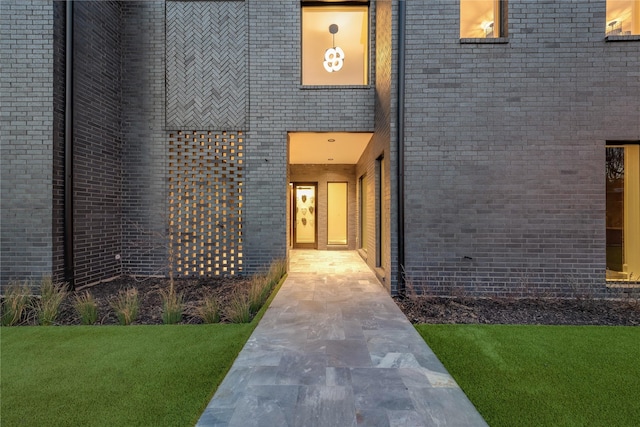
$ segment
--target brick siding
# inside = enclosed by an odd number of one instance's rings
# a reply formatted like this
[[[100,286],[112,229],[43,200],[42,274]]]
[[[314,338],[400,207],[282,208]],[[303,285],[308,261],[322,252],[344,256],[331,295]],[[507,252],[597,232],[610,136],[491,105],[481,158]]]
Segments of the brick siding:
[[[464,44],[459,42],[459,3],[443,0],[424,8],[408,1],[407,43],[406,212],[406,271],[414,287],[425,292],[450,295],[456,293],[515,296],[534,295],[563,296],[586,292],[596,295],[605,295],[605,237],[604,146],[607,139],[637,140],[640,133],[639,42],[612,43],[604,41],[605,1],[555,2],[521,1],[509,3],[509,35],[507,44]]]
[[[0,187],[0,284],[5,285],[11,280],[33,279],[38,280],[44,275],[50,275],[52,271],[52,188],[53,158],[52,154],[53,112],[53,46],[51,42],[53,35],[53,3],[45,0],[3,0],[0,4],[0,101],[2,108],[0,123],[1,152],[0,157],[1,180]]]

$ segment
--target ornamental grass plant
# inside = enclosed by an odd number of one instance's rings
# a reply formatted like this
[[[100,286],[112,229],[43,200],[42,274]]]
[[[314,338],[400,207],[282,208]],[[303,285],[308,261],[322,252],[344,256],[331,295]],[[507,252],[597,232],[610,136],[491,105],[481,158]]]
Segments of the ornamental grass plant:
[[[138,318],[139,306],[138,290],[134,288],[131,288],[119,291],[118,295],[110,304],[115,313],[118,320],[121,325],[129,325]]]
[[[52,278],[47,276],[41,280],[40,290],[40,294],[39,298],[36,298],[33,304],[33,308],[39,325],[46,326],[54,324],[59,312],[61,304],[65,300],[67,293],[64,284],[54,284]]]
[[[255,314],[262,306],[268,297],[270,293],[270,288],[264,276],[254,275],[251,279],[251,281],[248,292],[249,310],[251,314]]]
[[[177,324],[182,320],[184,305],[184,299],[182,293],[177,293],[172,283],[167,290],[161,290],[162,308],[162,319],[164,324]]]
[[[21,284],[17,282],[10,283],[5,294],[2,304],[1,325],[4,326],[14,326],[19,324],[23,321],[31,299],[31,292],[29,284],[26,281]]]
[[[75,296],[73,303],[73,306],[80,318],[82,325],[92,325],[96,323],[98,316],[98,309],[96,300],[93,296],[88,290],[83,293]]]
[[[196,306],[194,310],[196,317],[200,318],[205,324],[220,323],[220,310],[218,301],[214,295],[208,295]]]
[[[228,320],[232,323],[249,323],[251,320],[251,305],[249,297],[246,293],[240,291],[236,291],[230,300],[225,310],[225,314]]]

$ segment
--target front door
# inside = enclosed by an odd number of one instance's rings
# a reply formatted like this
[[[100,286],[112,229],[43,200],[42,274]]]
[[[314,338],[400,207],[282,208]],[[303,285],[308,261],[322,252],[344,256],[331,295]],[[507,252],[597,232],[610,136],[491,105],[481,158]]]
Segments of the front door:
[[[294,183],[294,190],[294,248],[309,249],[317,249],[317,214],[316,205],[317,183]]]

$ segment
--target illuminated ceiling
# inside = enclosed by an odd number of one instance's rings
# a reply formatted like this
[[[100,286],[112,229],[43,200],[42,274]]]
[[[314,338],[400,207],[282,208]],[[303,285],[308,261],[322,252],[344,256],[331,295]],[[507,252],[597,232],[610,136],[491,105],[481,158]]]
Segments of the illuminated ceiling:
[[[367,146],[373,134],[372,133],[334,132],[291,132],[289,135],[289,164],[356,164]]]

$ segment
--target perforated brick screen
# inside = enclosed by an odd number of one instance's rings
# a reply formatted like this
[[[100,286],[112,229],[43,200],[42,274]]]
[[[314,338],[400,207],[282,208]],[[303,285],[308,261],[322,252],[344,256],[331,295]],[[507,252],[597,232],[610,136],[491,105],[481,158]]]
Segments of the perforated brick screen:
[[[170,221],[170,256],[175,274],[179,276],[207,276],[234,275],[242,270],[243,236],[242,231],[243,187],[243,132],[178,131],[169,135],[169,199]]]

